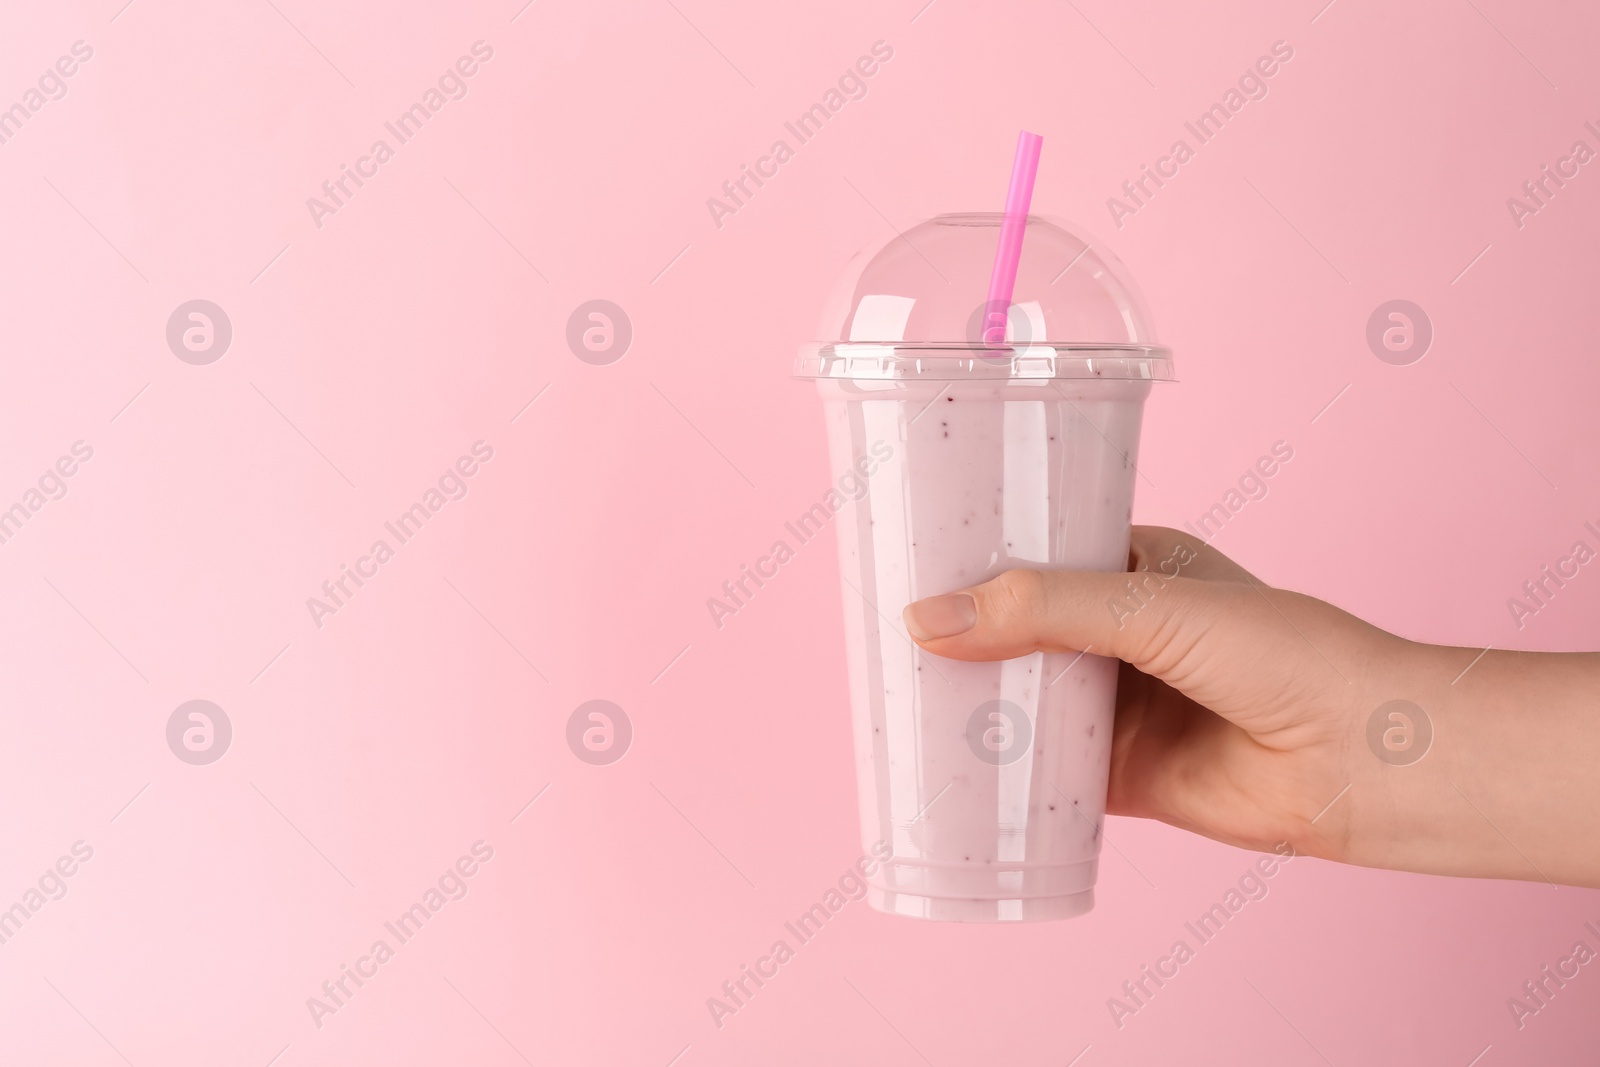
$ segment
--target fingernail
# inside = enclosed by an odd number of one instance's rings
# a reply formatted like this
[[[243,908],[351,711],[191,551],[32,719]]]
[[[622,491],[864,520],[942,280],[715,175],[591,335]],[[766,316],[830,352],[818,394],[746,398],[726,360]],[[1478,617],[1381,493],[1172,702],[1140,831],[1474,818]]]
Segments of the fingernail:
[[[928,640],[954,636],[970,630],[978,620],[975,599],[968,593],[953,593],[928,598],[909,604],[902,614],[908,629],[917,640]]]

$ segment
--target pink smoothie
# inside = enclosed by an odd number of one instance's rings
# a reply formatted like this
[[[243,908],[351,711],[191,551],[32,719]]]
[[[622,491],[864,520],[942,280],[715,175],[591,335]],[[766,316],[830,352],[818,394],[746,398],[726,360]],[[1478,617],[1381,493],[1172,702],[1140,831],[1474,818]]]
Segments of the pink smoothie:
[[[1028,215],[1001,343],[988,336],[990,293],[1008,219],[1000,213],[960,213],[927,219],[856,255],[829,293],[816,342],[802,346],[794,372],[820,390],[834,471],[875,468],[863,497],[842,507],[837,518],[863,845],[886,840],[894,853],[876,875],[869,898],[879,910],[927,919],[999,922],[1067,918],[1092,908],[1107,783],[1118,665],[1092,654],[1035,654],[999,663],[963,663],[925,654],[906,635],[900,616],[908,602],[983,582],[1011,568],[1126,570],[1142,406],[1154,382],[1172,380],[1171,352],[1157,343],[1137,288],[1114,255],[1065,223]]]
[[[1010,568],[1126,570],[1142,406],[1150,381],[1089,378],[821,381],[833,469],[844,472],[861,456],[893,450],[869,481],[869,493],[837,516],[863,842],[888,841],[894,854],[875,875],[869,899],[881,911],[933,919],[994,922],[1066,918],[1090,910],[1103,821],[1117,664],[1091,654],[1036,654],[1000,663],[966,663],[939,658],[917,649],[904,631],[900,611],[913,600],[985,581]]]

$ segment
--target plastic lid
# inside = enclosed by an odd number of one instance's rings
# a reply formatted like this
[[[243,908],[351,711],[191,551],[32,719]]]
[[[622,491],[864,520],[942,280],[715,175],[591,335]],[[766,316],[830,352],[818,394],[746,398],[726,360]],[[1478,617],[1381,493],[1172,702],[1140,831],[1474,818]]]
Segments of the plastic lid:
[[[1171,380],[1171,352],[1157,343],[1142,298],[1121,262],[1107,249],[1093,245],[1056,220],[1029,215],[1004,345],[985,345],[981,333],[990,273],[1003,216],[999,212],[939,215],[856,255],[833,291],[824,312],[819,341],[803,346],[794,373],[805,378],[1109,378]]]

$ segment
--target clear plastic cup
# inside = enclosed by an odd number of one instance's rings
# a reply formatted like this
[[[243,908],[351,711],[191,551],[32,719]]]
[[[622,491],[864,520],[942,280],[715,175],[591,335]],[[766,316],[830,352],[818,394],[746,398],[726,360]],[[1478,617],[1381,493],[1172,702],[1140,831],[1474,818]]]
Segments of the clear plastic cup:
[[[1004,346],[982,341],[984,306],[1001,214],[940,215],[855,258],[830,300],[821,341],[802,348],[795,375],[815,381],[823,401],[833,470],[857,472],[862,495],[841,505],[833,523],[837,529],[864,848],[885,840],[893,853],[870,878],[869,902],[880,911],[935,920],[997,922],[1063,919],[1091,910],[1104,814],[1117,663],[1092,654],[1042,654],[994,663],[963,663],[924,653],[907,636],[900,615],[908,602],[983,582],[1011,568],[1125,571],[1143,404],[1153,381],[1171,379],[1170,353],[1155,343],[1141,299],[1118,260],[1056,222],[1030,215]]]

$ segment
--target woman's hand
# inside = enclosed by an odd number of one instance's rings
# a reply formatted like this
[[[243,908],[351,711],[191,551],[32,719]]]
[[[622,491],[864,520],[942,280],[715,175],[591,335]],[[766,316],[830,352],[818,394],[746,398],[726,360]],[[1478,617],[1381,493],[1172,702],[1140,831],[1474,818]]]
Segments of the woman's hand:
[[[1268,587],[1223,555],[1178,530],[1135,527],[1128,574],[1017,570],[973,588],[915,602],[904,611],[908,629],[926,651],[957,660],[996,660],[1046,652],[1086,651],[1123,660],[1111,761],[1108,812],[1156,819],[1238,846],[1266,851],[1285,841],[1300,852],[1365,865],[1440,873],[1550,880],[1600,886],[1600,772],[1589,773],[1600,759],[1600,661],[1595,656],[1510,653],[1422,645],[1396,637],[1318,599]]]

